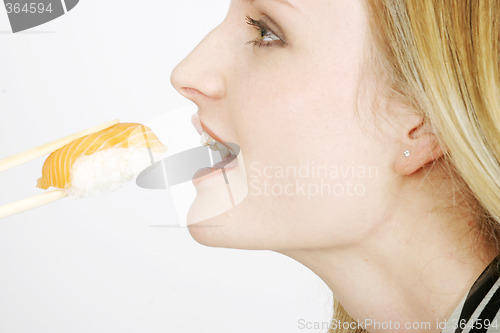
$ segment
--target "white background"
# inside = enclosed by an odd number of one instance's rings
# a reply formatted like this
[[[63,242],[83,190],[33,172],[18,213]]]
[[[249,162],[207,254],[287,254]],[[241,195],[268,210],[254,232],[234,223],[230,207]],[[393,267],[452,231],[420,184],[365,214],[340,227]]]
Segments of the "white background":
[[[23,332],[208,332],[227,333],[326,332],[318,329],[299,329],[299,321],[328,321],[331,315],[330,292],[319,278],[302,265],[276,253],[264,251],[247,251],[204,247],[194,241],[185,228],[154,227],[175,220],[174,208],[170,205],[166,192],[141,189],[131,182],[111,195],[81,200],[65,199],[35,210],[0,220],[0,333]],[[190,105],[169,84],[170,71],[212,29],[223,20],[229,5],[228,0],[138,1],[108,0],[82,0],[73,10],[56,20],[22,33],[11,34],[5,7],[0,6],[0,158],[116,118],[122,121],[146,122],[171,110]],[[0,174],[0,204],[42,192],[34,187],[44,162],[41,158]],[[182,116],[177,124],[195,132]]]

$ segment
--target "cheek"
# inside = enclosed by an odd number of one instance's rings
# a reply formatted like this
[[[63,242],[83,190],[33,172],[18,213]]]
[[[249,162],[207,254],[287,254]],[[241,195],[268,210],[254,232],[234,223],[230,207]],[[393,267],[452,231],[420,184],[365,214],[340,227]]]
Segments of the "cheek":
[[[351,90],[337,82],[335,73],[317,72],[302,77],[313,77],[310,81],[300,80],[297,76],[270,75],[259,85],[250,76],[234,95],[244,96],[243,91],[250,92],[249,98],[234,101],[235,122],[242,148],[245,152],[245,159],[251,200],[246,202],[242,218],[234,218],[231,223],[235,233],[239,220],[242,230],[253,230],[248,235],[277,247],[293,246],[300,242],[306,246],[348,242],[370,228],[359,224],[360,218],[367,211],[375,212],[378,202],[375,192],[380,180],[381,146],[363,132],[355,115],[355,89]],[[331,90],[325,87],[338,87]],[[280,239],[278,245],[276,234]]]
[[[356,88],[357,72],[349,69],[349,64],[338,65],[328,64],[314,67],[305,55],[294,62],[286,61],[279,65],[259,65],[254,72],[241,75],[238,84],[231,85],[232,89],[228,96],[236,96],[231,102],[236,129],[242,142],[250,149],[249,153],[269,161],[280,161],[294,164],[299,159],[321,159],[331,155],[339,156],[339,151],[358,138],[358,126],[355,114]]]
[[[355,112],[357,86],[359,81],[359,67],[360,47],[353,44],[342,44],[342,40],[333,38],[324,42],[328,47],[319,50],[317,45],[304,45],[301,50],[271,49],[247,49],[239,55],[241,63],[233,69],[227,96],[231,98],[230,105],[234,105],[235,124],[239,133],[246,137],[252,137],[252,145],[267,148],[261,152],[278,158],[276,151],[285,158],[288,152],[292,155],[297,152],[306,152],[319,155],[334,153],[333,147],[340,147],[352,141],[356,124]]]

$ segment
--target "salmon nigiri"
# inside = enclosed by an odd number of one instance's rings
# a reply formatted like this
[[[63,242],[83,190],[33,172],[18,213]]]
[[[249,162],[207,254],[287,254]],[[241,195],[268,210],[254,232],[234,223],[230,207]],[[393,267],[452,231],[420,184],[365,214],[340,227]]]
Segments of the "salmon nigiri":
[[[97,192],[103,192],[113,190],[119,187],[125,182],[134,178],[141,171],[150,164],[153,153],[164,153],[167,149],[149,127],[136,123],[120,123],[96,133],[82,137],[52,153],[45,162],[42,169],[42,176],[37,182],[37,187],[44,189],[52,187],[63,189],[72,197],[83,197],[91,195]]]

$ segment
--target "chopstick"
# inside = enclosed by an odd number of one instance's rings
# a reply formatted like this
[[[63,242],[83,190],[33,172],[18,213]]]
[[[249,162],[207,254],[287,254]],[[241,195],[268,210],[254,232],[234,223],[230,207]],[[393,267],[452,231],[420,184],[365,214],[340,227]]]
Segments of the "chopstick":
[[[51,142],[2,159],[0,159],[0,172],[10,169],[22,164],[51,153],[56,150],[61,148],[75,140],[87,135],[89,135],[100,131],[119,123],[119,120],[115,120],[78,132],[57,140]]]
[[[81,131],[51,142],[2,159],[0,159],[0,172],[10,169],[27,162],[51,153],[80,138],[100,131],[115,125],[119,123],[119,120],[115,120]],[[63,190],[58,189],[36,195],[7,204],[0,206],[0,219],[35,208],[42,206],[61,199],[67,196],[67,193]]]
[[[67,193],[63,190],[51,190],[53,191],[46,192],[23,199],[15,202],[0,206],[0,219],[19,213],[36,208],[63,198],[67,196]]]

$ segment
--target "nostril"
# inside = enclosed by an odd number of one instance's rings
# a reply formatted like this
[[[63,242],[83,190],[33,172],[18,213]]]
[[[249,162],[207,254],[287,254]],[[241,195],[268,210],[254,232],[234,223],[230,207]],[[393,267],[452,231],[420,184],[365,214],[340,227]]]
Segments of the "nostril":
[[[180,89],[182,94],[187,97],[190,98],[194,97],[200,94],[202,94],[199,90],[192,88],[187,87],[183,87]]]
[[[184,97],[190,100],[195,103],[197,103],[199,100],[200,96],[204,95],[198,90],[193,88],[185,87],[181,87],[177,89],[180,94]]]

